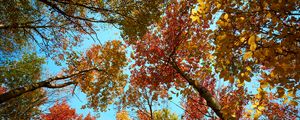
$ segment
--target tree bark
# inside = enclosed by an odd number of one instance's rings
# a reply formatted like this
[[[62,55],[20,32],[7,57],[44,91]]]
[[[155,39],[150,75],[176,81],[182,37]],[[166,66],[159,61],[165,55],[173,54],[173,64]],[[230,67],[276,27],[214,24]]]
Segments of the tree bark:
[[[51,81],[47,80],[48,81],[44,81],[36,83],[22,87],[11,90],[5,93],[0,95],[0,104],[13,98],[15,98],[19,96],[28,92],[34,91],[35,90],[39,88],[45,87],[50,88],[62,88],[72,84],[75,84],[75,82],[69,82],[62,84],[57,85],[53,85],[52,86]]]
[[[220,119],[225,120],[234,120],[235,118],[230,117],[232,116],[226,116],[222,113],[221,109],[221,105],[219,103],[206,88],[196,83],[198,81],[193,80],[186,74],[180,70],[180,69],[174,61],[172,61],[171,64],[174,69],[185,79],[186,79],[189,84],[195,89],[197,90],[197,91],[200,95],[200,96],[206,100],[207,104],[217,115]]]

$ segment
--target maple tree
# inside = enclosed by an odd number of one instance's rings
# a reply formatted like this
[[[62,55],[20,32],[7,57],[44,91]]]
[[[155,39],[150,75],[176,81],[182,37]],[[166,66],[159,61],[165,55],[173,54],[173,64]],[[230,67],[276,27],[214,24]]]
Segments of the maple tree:
[[[254,117],[255,119],[266,116],[270,118],[274,118],[273,114],[267,113],[274,110],[267,105],[276,104],[276,100],[285,100],[281,107],[285,107],[284,113],[289,113],[291,119],[295,118],[297,112],[298,98],[296,94],[299,81],[299,75],[297,63],[299,48],[297,33],[299,19],[294,16],[299,14],[296,11],[299,6],[299,2],[283,3],[268,1],[247,2],[237,1],[211,1],[200,0],[196,1],[174,1],[169,4],[161,21],[152,25],[149,30],[142,38],[129,40],[126,42],[133,47],[134,52],[131,57],[135,60],[131,74],[131,84],[136,84],[142,87],[147,87],[152,90],[160,88],[169,89],[173,87],[177,88],[184,95],[188,96],[187,101],[188,111],[193,111],[197,116],[192,115],[191,119],[204,117],[207,113],[208,107],[221,119],[233,119],[245,117]],[[253,77],[261,77],[255,81],[259,83],[257,94],[252,94],[248,92],[245,82],[254,82]],[[227,90],[222,90],[214,84],[222,82]],[[251,112],[246,111],[245,106],[252,103]],[[223,82],[229,80],[230,90]],[[288,11],[278,11],[280,7],[284,8]],[[213,24],[217,24],[216,28],[209,28]],[[241,116],[249,112],[250,116]],[[272,91],[273,88],[277,89],[277,92]],[[263,16],[268,14],[268,18]],[[288,96],[285,91],[289,92]]]
[[[82,92],[86,93],[88,97],[88,107],[93,107],[95,110],[100,109],[103,111],[106,110],[107,104],[111,104],[114,98],[121,94],[122,90],[126,83],[125,77],[127,76],[122,73],[122,70],[126,65],[125,51],[120,42],[115,40],[108,42],[103,46],[97,45],[86,51],[86,56],[82,56],[77,58],[73,58],[69,65],[67,70],[63,71],[62,75],[57,75],[56,77],[50,78],[46,80],[32,83],[15,89],[10,90],[5,93],[0,95],[0,103],[2,103],[26,93],[30,92],[43,87],[48,88],[61,88],[72,85],[77,85],[81,88]]]
[[[112,0],[108,1],[98,0],[30,0],[16,1],[11,0],[0,4],[0,10],[3,14],[0,18],[0,58],[0,82],[1,86],[0,105],[14,105],[18,103],[31,104],[36,98],[45,98],[45,91],[41,88],[54,88],[79,87],[81,91],[87,95],[88,103],[81,108],[90,107],[97,111],[105,111],[108,105],[117,102],[118,107],[128,107],[136,110],[139,119],[159,119],[174,116],[169,119],[178,119],[166,109],[158,110],[153,110],[153,104],[161,104],[163,99],[167,98],[171,100],[171,94],[179,94],[182,98],[185,119],[252,119],[297,119],[299,106],[299,51],[300,2],[296,0],[278,1],[267,0],[263,1],[245,0],[185,0],[175,1],[155,0],[147,1],[125,0]],[[109,24],[118,26],[121,31],[126,46],[121,41],[113,40],[102,45],[93,45],[84,53],[78,52],[76,48],[87,36],[97,42],[96,27]],[[42,59],[30,60],[23,62],[9,62],[19,60],[24,53],[29,52],[28,48],[42,51],[58,65],[65,65],[59,74],[48,78],[41,78],[41,69]],[[70,119],[83,119],[64,102],[56,103],[52,110],[59,110],[61,106],[68,111],[64,117],[75,117]],[[132,48],[130,70],[131,74],[128,80],[124,68],[129,64],[125,52],[126,47]],[[125,110],[118,112],[116,119],[131,119]],[[38,109],[28,112],[27,117],[31,117],[32,113],[39,113]],[[37,108],[46,99],[40,99],[42,102],[30,108]],[[23,106],[18,104],[17,112],[23,110]],[[9,111],[9,108],[3,108],[4,112]],[[85,119],[93,119],[92,116]]]
[[[70,107],[67,103],[65,99],[60,103],[58,101],[50,108],[49,109],[49,113],[47,114],[42,114],[41,117],[42,119],[47,120],[72,120],[70,119],[75,120],[75,119],[78,120],[95,120],[96,118],[90,115],[90,113],[84,118],[82,118],[82,115],[79,115],[77,114],[75,109],[70,108]]]
[[[27,0],[23,1],[7,1],[0,5],[0,9],[3,14],[0,18],[0,29],[1,37],[0,54],[4,59],[0,59],[5,65],[6,60],[18,59],[18,56],[24,53],[19,51],[29,52],[28,48],[45,53],[47,58],[51,58],[57,65],[61,65],[61,62],[68,65],[67,70],[62,70],[61,74],[47,79],[43,78],[31,83],[22,83],[15,85],[0,96],[0,104],[5,104],[12,99],[21,98],[26,94],[36,94],[40,88],[63,88],[71,85],[80,86],[81,90],[88,95],[89,104],[83,107],[93,107],[96,111],[100,106],[101,110],[105,110],[107,104],[111,104],[116,96],[121,93],[126,81],[124,80],[127,76],[122,73],[122,69],[126,64],[125,59],[124,48],[120,44],[122,43],[116,41],[110,42],[105,45],[96,45],[84,54],[78,54],[73,48],[78,45],[83,41],[83,37],[88,36],[95,41],[99,40],[96,31],[96,26],[101,26],[97,23],[105,23],[122,26],[128,26],[121,28],[125,31],[129,31],[128,27],[132,24],[131,28],[136,30],[134,34],[140,32],[160,15],[157,5],[163,2],[162,0],[152,1],[138,2],[134,0],[118,1],[73,0],[69,1],[49,0],[34,0],[32,1]],[[12,85],[16,80],[9,80],[7,82]],[[32,75],[40,76],[34,71],[30,71]],[[8,76],[2,76],[1,80],[6,80]],[[117,50],[111,50],[112,47]],[[147,13],[152,10],[151,14]],[[144,17],[148,18],[146,21]]]

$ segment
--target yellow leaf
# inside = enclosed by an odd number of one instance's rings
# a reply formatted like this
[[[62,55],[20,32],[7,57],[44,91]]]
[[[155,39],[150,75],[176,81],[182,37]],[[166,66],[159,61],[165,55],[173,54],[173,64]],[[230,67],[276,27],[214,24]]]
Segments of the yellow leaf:
[[[240,17],[240,20],[243,21],[246,19],[244,17]]]
[[[295,101],[290,101],[290,103],[288,104],[295,106],[297,106],[299,104]]]
[[[253,112],[253,110],[247,110],[247,114],[248,113],[252,114]]]
[[[285,105],[288,101],[287,97],[286,100],[285,98],[283,102]]]
[[[261,116],[262,112],[260,111],[256,111],[255,116],[254,114],[254,119],[256,120]]]
[[[250,38],[248,39],[248,43],[250,46],[250,50],[253,51],[255,50],[257,46],[255,41],[256,39],[256,35],[254,35],[250,36]]]
[[[246,60],[250,58],[251,58],[253,53],[250,51],[249,51],[245,53],[243,57],[244,60]]]
[[[245,41],[245,37],[243,37],[239,39],[241,40],[239,41],[244,42]]]
[[[289,97],[295,97],[295,93],[293,91],[289,91],[288,94]]]
[[[250,45],[250,49],[251,51],[255,51],[255,50],[257,47],[256,43]]]
[[[261,94],[257,94],[256,97],[256,98],[261,99],[262,97],[262,95]]]
[[[225,13],[224,18],[226,20],[228,20],[228,15],[229,14]]]
[[[196,14],[197,14],[197,10],[193,9],[192,12],[192,16]]]
[[[202,3],[204,1],[202,0],[197,0],[198,3]]]
[[[268,15],[267,13],[266,18],[269,18],[269,20],[272,16],[270,12],[268,12]]]
[[[248,40],[248,44],[250,45],[254,43],[255,43],[256,37],[255,35],[251,35],[249,39]]]
[[[265,82],[261,82],[260,85],[261,88],[265,88],[269,85]]]
[[[236,86],[240,87],[244,86],[244,83],[240,83]]]
[[[199,18],[196,16],[192,15],[190,18],[192,19],[192,22],[197,21],[198,21]]]
[[[247,66],[246,69],[247,70],[250,72],[252,71],[251,67],[249,66]]]
[[[219,9],[221,6],[220,2],[219,4],[218,2],[216,7]]]
[[[264,106],[258,106],[258,110],[262,111],[263,110],[265,109]]]

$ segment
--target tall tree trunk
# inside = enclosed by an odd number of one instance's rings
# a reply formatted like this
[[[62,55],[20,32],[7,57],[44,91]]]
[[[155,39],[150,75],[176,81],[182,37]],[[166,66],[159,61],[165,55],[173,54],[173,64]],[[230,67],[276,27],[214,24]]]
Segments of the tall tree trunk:
[[[174,69],[185,79],[186,79],[189,84],[195,89],[196,89],[200,96],[206,100],[207,104],[217,115],[220,119],[225,120],[232,120],[236,119],[230,116],[226,116],[222,113],[221,109],[221,105],[219,103],[206,88],[198,84],[197,85],[197,81],[191,79],[190,77],[180,70],[180,69],[174,61],[172,61],[171,64]]]

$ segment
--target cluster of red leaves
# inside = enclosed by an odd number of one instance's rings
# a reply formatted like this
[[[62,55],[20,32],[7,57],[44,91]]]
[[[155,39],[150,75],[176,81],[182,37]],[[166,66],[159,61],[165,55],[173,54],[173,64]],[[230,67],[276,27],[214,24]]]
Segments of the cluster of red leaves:
[[[72,119],[81,120],[95,120],[97,119],[89,114],[84,118],[82,118],[82,115],[79,115],[77,114],[75,109],[69,108],[71,107],[67,104],[66,100],[63,100],[61,103],[57,102],[56,101],[55,105],[50,108],[49,109],[50,113],[46,114],[42,114],[41,117],[42,119],[47,120],[68,120]]]
[[[283,104],[275,100],[278,99],[270,93],[265,95],[268,99],[259,99],[260,104],[265,106],[266,108],[260,112],[264,115],[269,119],[286,119],[295,120],[298,118],[296,117],[300,118],[297,115],[298,111],[297,106],[292,105],[283,103]],[[252,100],[256,100],[258,99],[254,99]]]
[[[249,101],[249,97],[246,93],[246,92],[247,91],[242,88],[238,88],[237,90],[233,90],[229,88],[231,87],[226,87],[222,89],[219,94],[220,97],[219,98],[220,103],[222,106],[222,111],[226,111],[223,113],[228,116],[233,116],[237,118],[241,118],[243,117],[243,113],[245,109],[245,105],[247,105]]]
[[[143,110],[138,110],[137,113],[137,117],[141,120],[150,120],[149,114],[148,116],[145,112],[141,111]]]
[[[211,72],[205,71],[211,68],[206,64],[200,65],[200,60],[203,64],[209,62],[209,52],[211,49],[211,47],[206,39],[200,39],[205,38],[205,34],[195,34],[189,31],[195,31],[199,32],[203,27],[196,23],[191,21],[189,11],[192,3],[188,1],[183,1],[179,2],[173,2],[167,6],[166,11],[166,15],[162,19],[160,23],[154,25],[156,29],[145,34],[142,40],[132,42],[131,40],[126,42],[131,45],[134,51],[131,57],[135,60],[135,63],[130,67],[134,68],[131,71],[131,83],[134,84],[152,89],[157,89],[162,86],[169,88],[174,85],[177,88],[185,88],[187,83],[174,67],[173,63],[177,65],[180,69],[183,72],[190,75],[190,77],[197,79],[205,79],[208,75],[209,77]]]
[[[0,94],[2,94],[6,92],[6,89],[5,88],[0,86]]]
[[[270,102],[269,104],[268,102],[267,108],[268,109],[264,110],[264,114],[270,119],[286,119],[288,118],[292,120],[296,120],[297,118],[297,116],[298,110],[296,109],[292,106],[285,106],[274,102]]]

